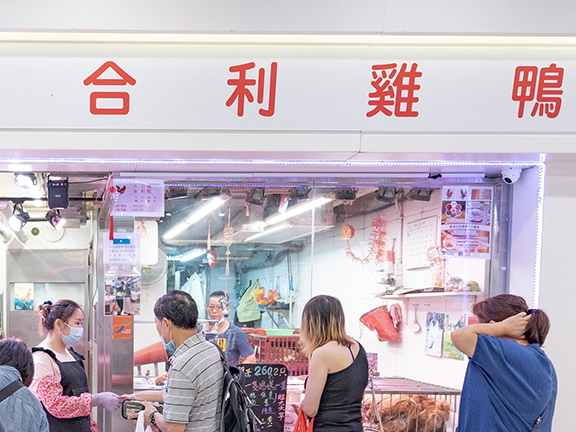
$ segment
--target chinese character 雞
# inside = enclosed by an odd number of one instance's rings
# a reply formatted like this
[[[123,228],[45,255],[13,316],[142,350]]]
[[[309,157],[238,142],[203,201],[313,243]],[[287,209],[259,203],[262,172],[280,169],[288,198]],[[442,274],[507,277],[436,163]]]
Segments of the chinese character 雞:
[[[399,71],[395,62],[390,64],[376,65],[372,65],[372,79],[371,84],[374,89],[369,95],[368,105],[375,107],[365,115],[368,117],[373,117],[380,112],[389,117],[393,115],[397,117],[417,117],[419,113],[414,110],[414,104],[418,102],[419,98],[415,96],[415,92],[422,87],[416,83],[416,79],[421,77],[422,73],[417,71],[418,64],[413,63],[408,71],[406,63],[402,64]]]

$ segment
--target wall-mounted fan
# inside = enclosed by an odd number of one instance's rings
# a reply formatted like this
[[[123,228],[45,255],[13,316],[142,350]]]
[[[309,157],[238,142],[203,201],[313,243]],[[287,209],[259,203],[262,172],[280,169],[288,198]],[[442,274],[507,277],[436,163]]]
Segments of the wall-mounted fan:
[[[159,249],[158,252],[158,260],[156,264],[143,266],[141,268],[142,285],[151,285],[159,281],[163,278],[167,271],[167,260],[166,255],[163,251]]]

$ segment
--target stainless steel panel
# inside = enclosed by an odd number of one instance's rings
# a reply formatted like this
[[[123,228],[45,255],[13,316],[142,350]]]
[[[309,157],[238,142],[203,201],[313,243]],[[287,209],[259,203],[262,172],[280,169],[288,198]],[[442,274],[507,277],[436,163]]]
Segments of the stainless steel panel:
[[[73,282],[86,283],[88,271],[87,270],[87,250],[32,250],[24,249],[22,250],[8,250],[8,282],[40,282],[44,283],[65,282]]]

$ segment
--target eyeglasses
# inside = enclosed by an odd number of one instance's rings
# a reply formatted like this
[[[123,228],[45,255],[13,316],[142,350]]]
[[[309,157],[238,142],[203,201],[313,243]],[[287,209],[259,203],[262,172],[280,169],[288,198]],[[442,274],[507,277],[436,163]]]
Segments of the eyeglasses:
[[[208,304],[207,307],[207,309],[212,310],[222,310],[224,309],[220,306],[212,305]]]

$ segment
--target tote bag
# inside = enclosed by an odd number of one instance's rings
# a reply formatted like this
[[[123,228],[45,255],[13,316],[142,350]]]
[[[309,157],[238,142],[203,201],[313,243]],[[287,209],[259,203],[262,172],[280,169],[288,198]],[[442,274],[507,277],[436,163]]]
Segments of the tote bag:
[[[312,432],[313,428],[314,418],[310,419],[309,423],[308,423],[305,415],[302,409],[300,409],[296,423],[294,428],[294,432]]]

